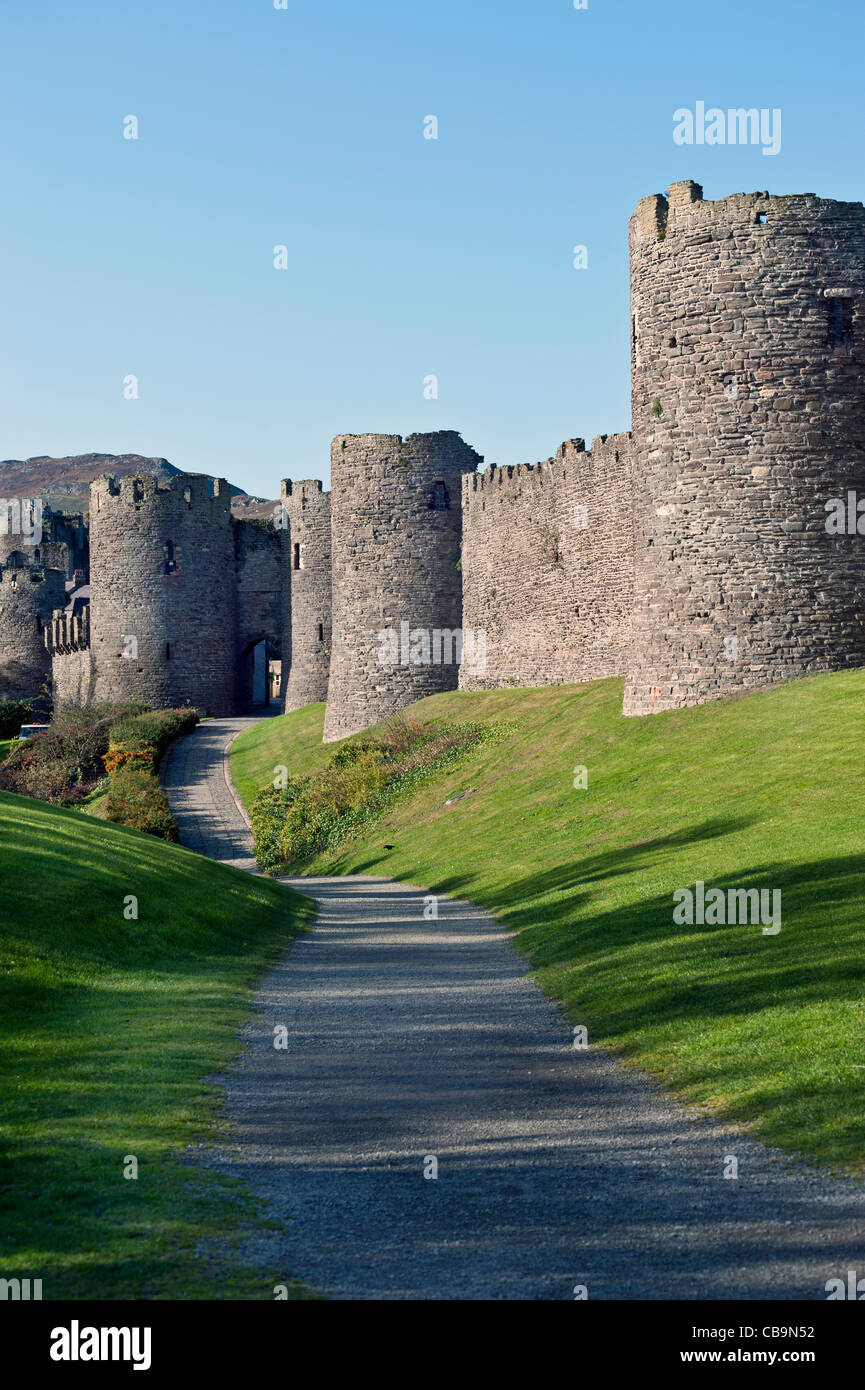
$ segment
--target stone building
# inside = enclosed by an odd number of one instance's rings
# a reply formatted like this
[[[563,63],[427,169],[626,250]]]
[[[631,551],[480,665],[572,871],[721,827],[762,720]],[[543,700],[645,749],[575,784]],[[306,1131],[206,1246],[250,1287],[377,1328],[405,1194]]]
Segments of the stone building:
[[[285,709],[326,699],[325,740],[353,734],[429,694],[456,688],[543,685],[625,676],[624,713],[638,715],[684,706],[804,674],[865,664],[865,211],[861,204],[754,192],[706,202],[697,184],[687,181],[641,201],[630,223],[632,431],[597,438],[588,452],[579,438],[566,441],[545,463],[477,472],[481,459],[454,431],[408,435],[339,435],[332,444],[332,493],[316,481],[285,482],[272,522],[233,519],[227,484],[198,475],[98,478],[91,487],[89,557],[85,519],[45,513],[38,547],[32,511],[0,527],[0,697],[36,698],[51,673],[56,704],[141,697],[156,705],[191,702],[213,716],[245,711],[268,700],[268,673],[279,667]],[[91,557],[91,612],[84,608]]]
[[[45,709],[50,701],[51,659],[45,645],[45,631],[50,625],[54,611],[65,604],[65,580],[62,570],[42,568],[35,564],[21,563],[17,556],[9,555],[0,570],[0,700],[28,700],[34,708]]]
[[[459,687],[474,690],[510,684],[524,686],[566,683],[624,674],[628,660],[633,589],[631,506],[631,438],[625,434],[597,438],[588,453],[581,438],[564,442],[554,457],[536,465],[489,469],[463,478],[463,620],[466,630],[485,633],[486,663],[462,664]]]
[[[323,491],[319,480],[284,481],[281,486],[281,500],[287,526],[288,562],[291,572],[286,596],[289,605],[288,680],[283,682],[284,709],[288,711],[326,700],[331,657],[331,494]]]
[[[687,181],[641,201],[630,225],[635,547],[633,646],[625,693],[625,712],[631,715],[698,703],[713,697],[811,672],[865,664],[865,574],[862,536],[826,534],[827,500],[865,494],[865,216],[862,204],[755,193],[706,202],[698,185]]]
[[[325,742],[359,731],[424,696],[457,687],[459,660],[449,635],[462,629],[462,591],[460,567],[462,480],[483,460],[453,431],[409,435],[340,435],[332,443],[332,598],[333,644],[324,731]]]
[[[161,487],[155,477],[99,478],[91,486],[91,648],[95,676],[94,701],[119,702],[136,695],[157,708],[196,703],[211,715],[227,715],[235,710],[235,623],[236,611],[235,550],[228,487],[218,480],[211,496],[209,480],[202,475],[180,475]]]

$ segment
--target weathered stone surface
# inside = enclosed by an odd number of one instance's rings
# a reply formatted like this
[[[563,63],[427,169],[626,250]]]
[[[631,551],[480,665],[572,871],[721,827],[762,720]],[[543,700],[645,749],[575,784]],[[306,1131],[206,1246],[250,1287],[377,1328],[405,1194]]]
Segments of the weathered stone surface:
[[[445,662],[383,664],[381,632],[407,624],[410,632],[454,631],[462,626],[460,557],[462,477],[475,471],[481,459],[453,430],[426,434],[337,436],[332,445],[333,646],[324,735],[326,742],[357,732],[422,697],[457,686],[458,665]]]
[[[192,703],[210,715],[229,715],[235,708],[235,640],[236,606],[235,551],[228,488],[219,482],[210,496],[210,480],[201,475],[179,475],[162,488],[153,477],[96,480],[91,487],[91,633],[96,701],[118,701],[138,695],[156,708]]]
[[[24,699],[44,705],[49,697],[51,660],[45,645],[45,628],[50,624],[54,610],[65,604],[65,580],[62,571],[12,563],[3,564],[0,574],[0,631],[2,638],[0,649],[0,700]]]
[[[865,212],[860,204],[754,193],[706,203],[697,184],[685,183],[640,202],[630,225],[635,536],[635,591],[633,643],[625,694],[625,713],[636,714],[697,703],[755,685],[865,663],[865,543],[862,536],[827,536],[825,502],[852,489],[865,496],[865,393],[862,374],[865,319]]]
[[[233,519],[235,580],[236,590],[236,625],[235,644],[236,660],[235,709],[239,714],[251,706],[253,692],[253,647],[262,641],[266,642],[268,660],[282,660],[286,639],[289,576],[287,531],[279,525],[278,507],[276,503],[276,513],[266,521]]]
[[[504,685],[533,686],[566,683],[625,673],[633,595],[631,492],[631,440],[628,434],[596,438],[589,453],[580,438],[563,443],[554,457],[538,465],[490,469],[463,479],[463,541],[462,558],[464,626],[486,634],[486,671],[460,670],[460,688],[475,690]]]
[[[475,472],[480,459],[455,433],[338,436],[332,447],[332,495],[312,480],[282,484],[282,512],[271,527],[231,519],[229,486],[198,475],[102,478],[91,489],[93,634],[53,621],[46,636],[53,655],[56,702],[141,696],[156,705],[191,701],[211,714],[233,714],[248,705],[254,644],[266,641],[270,658],[282,659],[286,710],[328,697],[325,739],[343,737],[458,681],[453,649],[423,654],[437,632],[485,639],[484,661],[463,662],[461,688],[562,683],[625,673],[625,714],[640,714],[691,704],[805,673],[865,664],[865,535],[827,533],[827,502],[865,498],[865,212],[861,204],[761,192],[708,202],[689,180],[640,202],[630,224],[632,315],[632,433],[567,442],[544,464]],[[85,519],[45,513],[39,547],[0,529],[0,677],[8,691],[32,697],[49,672],[41,631],[64,602],[62,579],[88,567]],[[397,659],[385,659],[381,633],[398,636]],[[135,640],[135,654],[123,657],[124,637]]]
[[[288,650],[290,662],[288,678],[284,686],[284,708],[286,712],[326,700],[331,658],[331,494],[324,492],[318,480],[284,481],[281,486],[282,504],[288,520],[286,563],[289,567],[288,600],[290,613]]]

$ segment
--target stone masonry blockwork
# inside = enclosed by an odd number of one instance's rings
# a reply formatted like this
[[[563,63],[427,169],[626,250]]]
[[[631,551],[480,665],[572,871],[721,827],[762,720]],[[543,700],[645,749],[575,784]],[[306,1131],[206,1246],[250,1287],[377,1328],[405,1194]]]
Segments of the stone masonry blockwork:
[[[640,203],[630,225],[632,328],[632,425],[635,456],[635,590],[633,646],[625,692],[625,714],[640,714],[698,703],[752,686],[865,663],[865,540],[858,535],[830,536],[825,529],[827,499],[865,494],[865,212],[861,204],[822,200],[809,194],[779,198],[756,192],[706,203],[697,184],[683,183]]]
[[[54,610],[65,604],[65,580],[61,570],[6,563],[0,571],[0,632],[2,639],[0,650],[0,700],[31,700],[42,706],[47,702],[51,676],[51,659],[45,644],[45,632],[50,626]]]
[[[437,661],[382,663],[382,631],[401,632],[404,623],[410,632],[454,631],[462,626],[462,602],[460,563],[462,478],[465,473],[474,472],[481,459],[453,430],[407,436],[366,434],[336,437],[332,446],[332,563],[333,645],[324,735],[327,742],[363,729],[427,695],[457,687],[458,665]]]
[[[38,545],[28,499],[9,499],[0,512],[0,693],[36,699],[53,670],[55,702],[143,698],[155,706],[191,702],[210,714],[232,714],[248,706],[263,653],[282,659],[285,709],[327,699],[325,740],[357,732],[431,693],[461,688],[558,684],[625,675],[624,714],[639,715],[695,704],[806,674],[865,665],[865,491],[865,211],[861,203],[759,192],[706,201],[698,184],[686,180],[640,201],[630,223],[632,431],[596,438],[590,451],[573,438],[543,463],[476,472],[482,459],[453,431],[408,435],[339,435],[332,444],[332,493],[316,481],[284,482],[272,525],[231,518],[230,488],[200,475],[98,479],[91,487],[89,534],[86,518],[44,510]],[[827,527],[827,506],[846,504],[848,522],[837,534]],[[475,659],[458,668],[457,633],[472,639]]]
[[[166,486],[158,486],[156,476],[97,479],[91,486],[91,639],[95,677],[94,700],[117,702],[138,695],[156,708],[190,703],[213,716],[233,714],[235,706],[235,630],[236,598],[234,542],[228,486],[219,480],[211,497],[209,480],[203,475],[180,474]]]
[[[288,522],[286,562],[290,571],[288,598],[290,609],[288,653],[288,679],[284,683],[284,710],[289,711],[326,700],[331,658],[331,494],[323,491],[319,480],[284,481],[281,486],[282,505]]]
[[[536,465],[490,469],[463,480],[463,620],[466,628],[485,632],[486,671],[474,671],[465,663],[460,674],[460,688],[474,690],[508,684],[530,686],[566,683],[624,674],[628,657],[633,589],[631,495],[631,438],[625,434],[598,438],[588,453],[581,438],[564,442],[554,457]]]

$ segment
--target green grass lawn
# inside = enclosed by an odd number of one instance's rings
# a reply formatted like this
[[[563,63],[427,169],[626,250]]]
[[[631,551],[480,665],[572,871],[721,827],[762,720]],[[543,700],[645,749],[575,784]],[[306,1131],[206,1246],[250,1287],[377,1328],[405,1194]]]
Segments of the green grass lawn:
[[[237,1261],[236,1241],[260,1225],[259,1214],[241,1186],[179,1156],[187,1145],[215,1137],[219,1093],[207,1078],[239,1052],[237,1036],[255,980],[310,920],[310,904],[279,884],[220,865],[152,837],[26,798],[0,793],[0,887],[3,909],[0,931],[0,1276],[42,1278],[44,1298],[273,1298],[274,1283],[289,1283],[289,1270],[274,1270],[271,1279]],[[138,1180],[123,1178],[127,1155],[138,1158]],[[131,895],[138,899],[138,920],[123,916]]]
[[[622,681],[609,680],[577,686],[437,695],[413,707],[420,715],[515,721],[518,730],[502,743],[483,748],[387,814],[386,821],[307,867],[310,873],[380,872],[487,906],[514,932],[544,991],[565,1004],[571,1022],[588,1026],[589,1038],[660,1078],[678,1093],[768,1142],[850,1170],[862,1171],[865,1100],[865,769],[861,749],[865,670],[804,679],[742,698],[632,720],[621,716]],[[234,743],[232,774],[245,798],[270,781],[277,763],[296,773],[323,765],[338,745],[320,745],[323,705],[259,724]],[[699,881],[724,888],[776,888],[782,891],[782,931],[765,937],[759,926],[680,926],[673,923],[673,892]],[[588,790],[573,788],[577,765],[587,767]],[[478,790],[448,808],[443,801],[470,786]]]
[[[289,715],[264,720],[234,742],[231,757],[231,777],[242,800],[248,808],[258,790],[273,783],[275,766],[284,765],[294,774],[310,772],[325,764],[336,745],[323,746],[321,742],[325,706],[323,702],[305,707]]]

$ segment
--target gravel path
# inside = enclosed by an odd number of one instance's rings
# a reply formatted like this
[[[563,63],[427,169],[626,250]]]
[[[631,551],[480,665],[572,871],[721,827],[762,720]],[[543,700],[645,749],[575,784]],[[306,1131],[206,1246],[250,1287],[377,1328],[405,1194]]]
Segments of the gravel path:
[[[175,742],[168,751],[161,773],[161,780],[179,828],[181,843],[208,857],[250,871],[256,871],[251,835],[245,818],[236,801],[227,777],[228,755],[231,744],[238,734],[255,723],[255,719],[243,717],[208,721],[199,725],[192,734]]]
[[[495,919],[468,903],[440,898],[438,920],[424,920],[424,890],[375,877],[288,880],[319,904],[316,930],[297,940],[259,992],[241,1063],[223,1080],[228,1114],[236,1129],[218,1165],[255,1188],[280,1229],[256,1242],[252,1256],[339,1299],[573,1299],[578,1285],[598,1299],[825,1299],[825,1281],[854,1269],[865,1276],[865,1189],[858,1183],[830,1178],[708,1123],[593,1048],[576,1050],[559,1011],[541,996]],[[252,862],[248,831],[224,780],[225,744],[248,720],[206,723],[175,749],[166,768],[166,786],[186,844],[245,867]],[[723,1178],[727,1155],[738,1158],[738,1180]],[[274,1028],[286,1029],[287,1049],[274,1047]]]

